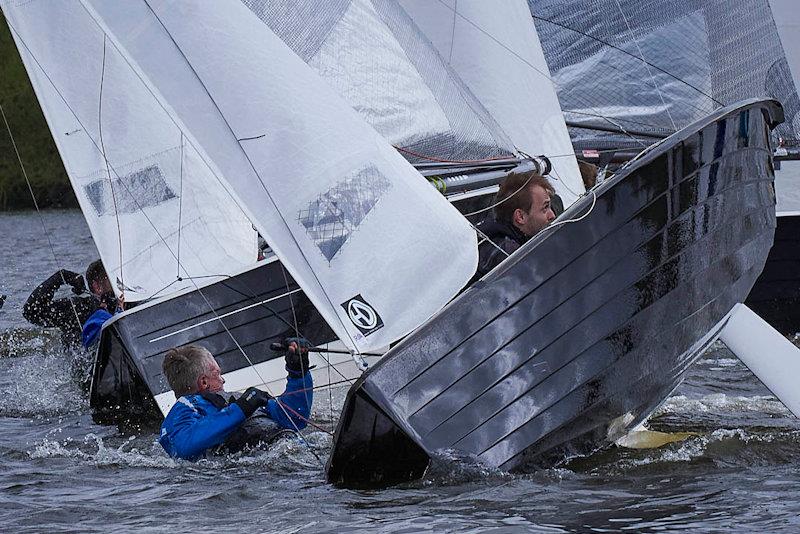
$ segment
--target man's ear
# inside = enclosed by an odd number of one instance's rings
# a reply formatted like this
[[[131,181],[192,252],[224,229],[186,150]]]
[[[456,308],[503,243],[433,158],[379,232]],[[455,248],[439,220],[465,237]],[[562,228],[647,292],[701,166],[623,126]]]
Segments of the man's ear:
[[[206,374],[204,374],[197,378],[196,384],[198,391],[201,392],[208,388],[208,381],[205,375]]]
[[[519,208],[518,208],[514,210],[512,218],[513,222],[517,225],[520,225],[524,224],[524,211]]]

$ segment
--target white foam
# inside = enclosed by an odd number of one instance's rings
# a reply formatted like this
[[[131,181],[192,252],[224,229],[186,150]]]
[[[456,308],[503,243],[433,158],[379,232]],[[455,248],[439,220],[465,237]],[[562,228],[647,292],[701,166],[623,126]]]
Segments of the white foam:
[[[792,415],[778,400],[771,396],[754,396],[750,397],[740,396],[731,396],[721,393],[716,393],[697,398],[691,398],[681,395],[669,397],[654,415],[655,416],[671,413],[696,413],[719,412],[735,413],[748,412],[757,412],[776,415]]]

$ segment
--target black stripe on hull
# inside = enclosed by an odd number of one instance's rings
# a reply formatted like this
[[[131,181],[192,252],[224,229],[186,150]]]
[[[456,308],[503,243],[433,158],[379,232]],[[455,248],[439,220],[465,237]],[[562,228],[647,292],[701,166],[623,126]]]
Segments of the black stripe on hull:
[[[640,422],[664,399],[714,336],[709,336],[735,304],[743,300],[763,266],[775,229],[773,173],[768,128],[783,117],[774,102],[752,101],[724,110],[680,132],[643,154],[596,190],[598,203],[585,219],[542,232],[389,353],[352,388],[345,405],[328,468],[328,480],[341,485],[361,485],[379,480],[384,484],[403,481],[396,474],[421,472],[420,465],[398,467],[396,459],[358,440],[384,440],[378,431],[363,428],[378,421],[395,435],[399,430],[430,455],[441,450],[453,450],[461,457],[473,457],[486,464],[510,470],[563,458],[571,451],[591,451],[609,442],[609,424],[626,415],[626,425]],[[362,420],[348,416],[357,397],[373,406],[373,415]],[[571,219],[586,213],[592,199],[584,196],[561,217]],[[351,465],[370,465],[372,473],[354,470]]]
[[[94,368],[90,401],[95,419],[101,422],[111,422],[121,419],[157,419],[161,417],[152,398],[170,390],[161,368],[164,355],[170,348],[190,343],[202,344],[214,354],[224,374],[251,366],[243,351],[254,365],[280,356],[269,349],[270,344],[294,334],[295,314],[300,332],[317,343],[331,342],[335,337],[320,315],[279,262],[265,262],[251,270],[199,289],[132,310],[104,327]]]
[[[770,251],[764,270],[757,280],[745,303],[774,327],[785,334],[792,334],[800,332],[800,214],[778,215],[774,243]]]

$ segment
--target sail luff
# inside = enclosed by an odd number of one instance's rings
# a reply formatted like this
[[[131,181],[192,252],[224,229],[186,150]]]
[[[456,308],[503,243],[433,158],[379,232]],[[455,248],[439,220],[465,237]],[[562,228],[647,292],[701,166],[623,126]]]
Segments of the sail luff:
[[[123,5],[92,1],[88,2],[198,142],[217,165],[272,248],[342,340],[358,351],[382,347],[419,325],[449,300],[471,276],[476,264],[475,237],[465,220],[394,150],[242,4],[236,1],[218,2],[194,9],[168,2],[127,2]],[[409,290],[424,288],[424,294],[409,297]]]

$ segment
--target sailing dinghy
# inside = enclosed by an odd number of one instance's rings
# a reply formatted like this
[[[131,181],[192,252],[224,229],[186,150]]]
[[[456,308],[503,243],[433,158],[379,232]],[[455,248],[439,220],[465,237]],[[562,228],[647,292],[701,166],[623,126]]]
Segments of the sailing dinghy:
[[[719,110],[651,147],[563,214],[575,223],[550,226],[386,354],[380,362],[364,373],[347,395],[327,469],[329,482],[346,486],[384,486],[420,477],[436,454],[455,455],[506,471],[550,465],[573,455],[586,454],[611,443],[647,418],[680,382],[686,370],[716,338],[734,306],[746,297],[763,266],[773,238],[775,223],[771,132],[784,118],[776,101],[754,100]]]
[[[137,87],[211,173],[237,207],[268,241],[277,258],[257,268],[221,269],[220,282],[204,286],[191,271],[184,276],[193,287],[142,304],[113,318],[104,328],[96,362],[91,401],[96,411],[127,415],[152,412],[153,398],[164,413],[174,401],[159,368],[165,349],[185,343],[201,342],[216,354],[231,386],[269,385],[267,370],[274,366],[275,381],[283,379],[282,362],[267,350],[269,344],[299,330],[319,343],[338,337],[350,353],[367,353],[405,335],[440,308],[459,291],[475,270],[475,235],[463,217],[386,142],[240,2],[225,2],[194,10],[153,2],[127,2],[121,5],[86,1],[64,3],[54,12],[40,3],[2,4],[22,50],[36,43],[25,59],[29,71],[50,73],[57,57],[66,70],[79,64],[69,35],[82,34],[84,49],[105,52],[83,59],[95,69],[84,86],[105,82],[107,56],[115,58],[129,85]],[[483,170],[518,166],[519,157],[481,162]],[[41,85],[61,89],[74,81],[45,75]],[[212,51],[197,27],[205,27],[217,37]],[[359,371],[349,353],[337,361]],[[408,287],[426,288],[410,299]],[[94,104],[104,100],[92,85]],[[125,101],[125,92],[113,93],[114,101]],[[335,382],[339,368],[323,377]],[[58,56],[58,50],[69,50],[74,55]],[[372,274],[391,273],[389,280]],[[458,170],[461,163],[447,162]]]

